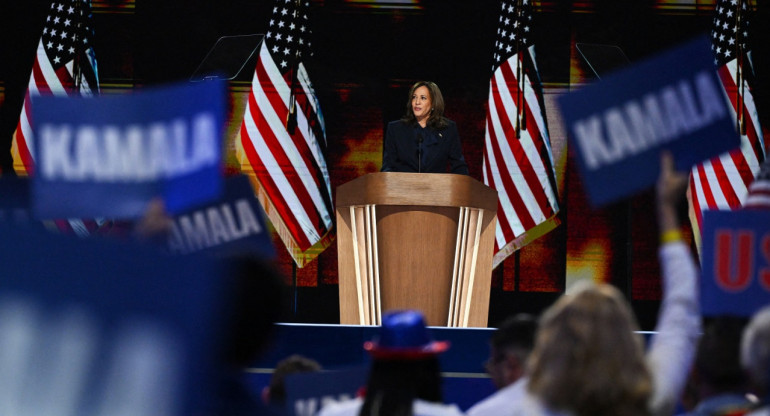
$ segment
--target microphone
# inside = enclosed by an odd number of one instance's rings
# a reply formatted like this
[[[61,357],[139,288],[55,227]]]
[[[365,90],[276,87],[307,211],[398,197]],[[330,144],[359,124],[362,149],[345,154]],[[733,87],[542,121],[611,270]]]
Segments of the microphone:
[[[418,146],[418,173],[421,173],[421,156],[422,150],[423,136],[421,132],[419,132],[417,136]]]

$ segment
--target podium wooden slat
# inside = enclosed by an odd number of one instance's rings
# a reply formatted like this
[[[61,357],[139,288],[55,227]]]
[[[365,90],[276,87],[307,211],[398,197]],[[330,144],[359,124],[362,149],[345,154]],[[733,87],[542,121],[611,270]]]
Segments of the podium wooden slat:
[[[494,231],[496,223],[497,193],[469,176],[448,174],[423,174],[386,172],[365,175],[339,187],[336,198],[340,303],[340,319],[343,324],[377,325],[382,312],[397,309],[419,309],[424,313],[427,324],[435,326],[487,326]]]

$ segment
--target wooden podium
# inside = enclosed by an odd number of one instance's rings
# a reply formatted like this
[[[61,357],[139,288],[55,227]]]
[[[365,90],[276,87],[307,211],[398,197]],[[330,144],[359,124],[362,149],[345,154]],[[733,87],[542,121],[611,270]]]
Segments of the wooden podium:
[[[341,324],[380,325],[383,311],[398,309],[417,309],[423,312],[428,326],[487,327],[497,205],[497,192],[466,175],[383,172],[362,176],[337,188],[336,205],[340,305]]]

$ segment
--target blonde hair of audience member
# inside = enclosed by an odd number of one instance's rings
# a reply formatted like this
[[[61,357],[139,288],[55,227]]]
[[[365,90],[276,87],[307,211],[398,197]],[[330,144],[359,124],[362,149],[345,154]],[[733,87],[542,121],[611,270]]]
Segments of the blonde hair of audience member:
[[[619,290],[607,284],[595,284],[586,282],[576,289],[576,293],[562,297],[543,314],[529,365],[529,390],[543,400],[546,405],[554,409],[569,411],[579,416],[625,415],[649,415],[648,401],[652,393],[652,378],[645,364],[642,338],[633,332],[639,329],[629,307]]]

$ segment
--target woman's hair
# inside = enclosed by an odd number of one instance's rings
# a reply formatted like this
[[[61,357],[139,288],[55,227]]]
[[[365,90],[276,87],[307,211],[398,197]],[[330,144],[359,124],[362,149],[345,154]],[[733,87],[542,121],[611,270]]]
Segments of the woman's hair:
[[[431,100],[431,111],[426,125],[435,129],[441,129],[446,127],[447,123],[443,116],[445,107],[444,100],[440,90],[434,82],[428,81],[419,81],[412,86],[409,92],[408,99],[406,105],[406,113],[402,119],[405,123],[412,124],[417,124],[417,120],[412,109],[412,98],[418,88],[424,86],[428,89]]]
[[[619,291],[610,285],[588,283],[573,294],[563,296],[545,312],[542,318],[529,364],[529,389],[550,408],[567,410],[578,416],[589,416],[618,415],[622,416],[649,415],[648,402],[652,392],[652,379],[645,363],[641,336],[634,334],[638,327],[629,306]]]
[[[366,397],[360,411],[359,416],[385,415],[392,416],[411,416],[414,398],[432,402],[442,402],[440,366],[437,356],[416,360],[373,360],[366,389]]]

